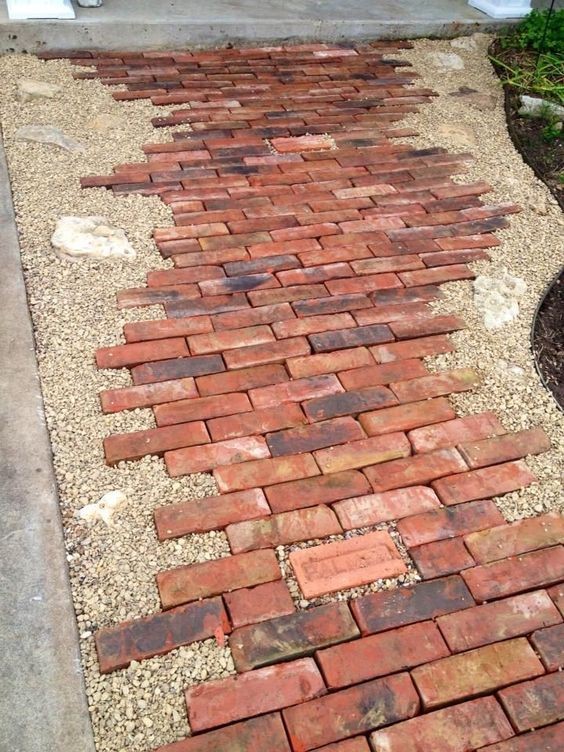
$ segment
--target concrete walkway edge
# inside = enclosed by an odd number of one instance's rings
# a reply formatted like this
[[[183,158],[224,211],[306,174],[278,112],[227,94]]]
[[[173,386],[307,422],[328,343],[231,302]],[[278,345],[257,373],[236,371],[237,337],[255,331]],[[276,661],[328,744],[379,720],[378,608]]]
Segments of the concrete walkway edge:
[[[21,266],[19,246],[4,150],[0,141],[0,227],[2,235],[0,289],[3,311],[0,333],[0,506],[0,710],[0,750],[16,752],[94,752],[94,744],[86,700],[55,479],[34,350],[33,336]]]

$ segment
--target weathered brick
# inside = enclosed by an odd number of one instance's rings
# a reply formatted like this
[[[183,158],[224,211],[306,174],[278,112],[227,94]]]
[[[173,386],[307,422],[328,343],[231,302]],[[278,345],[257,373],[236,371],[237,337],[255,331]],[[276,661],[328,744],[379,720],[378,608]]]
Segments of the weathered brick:
[[[343,385],[348,390],[352,390],[381,385],[386,385],[399,379],[410,379],[427,375],[428,371],[423,362],[417,359],[412,359],[398,362],[379,365],[370,365],[339,372],[339,379]]]
[[[377,635],[367,637],[319,651],[316,656],[326,682],[329,688],[340,688],[414,667],[450,655],[449,651],[437,627],[432,622],[428,621],[419,624],[409,625]]]
[[[561,545],[552,548],[541,550],[475,567],[464,572],[463,576],[474,597],[479,601],[484,601],[502,597],[534,588],[543,587],[554,584],[564,577],[564,549]]]
[[[238,676],[225,678],[188,688],[185,693],[189,721],[191,729],[196,732],[227,724],[242,719],[294,705],[326,694],[326,688],[314,660],[310,658],[303,658],[292,662],[261,668]]]
[[[460,443],[459,450],[470,468],[474,469],[486,466],[523,458],[523,457],[548,451],[550,447],[550,440],[542,428],[535,428],[514,433],[510,433],[479,441]]]
[[[225,366],[220,355],[215,355],[175,358],[135,366],[130,370],[134,384],[138,385],[173,380],[188,377],[193,377],[225,371]]]
[[[408,403],[371,412],[362,413],[359,417],[359,421],[368,435],[378,435],[391,433],[401,430],[407,430],[434,423],[449,420],[455,417],[454,411],[447,398],[439,398],[413,403]]]
[[[274,364],[241,369],[197,378],[196,383],[199,394],[205,396],[235,392],[242,392],[253,388],[280,383],[290,379],[283,365]]]
[[[415,317],[408,319],[402,319],[390,322],[389,326],[393,334],[396,338],[401,340],[447,333],[465,328],[465,322],[459,317],[452,315],[444,315],[442,316],[431,316]]]
[[[397,576],[406,572],[407,568],[388,531],[378,531],[348,539],[292,552],[289,557],[301,590],[306,598],[313,598],[333,592],[363,585],[379,579]]]
[[[115,389],[105,390],[100,393],[101,406],[104,413],[113,413],[136,408],[153,406],[158,404],[197,397],[198,392],[193,378],[188,378],[150,384]]]
[[[289,320],[296,320],[296,316],[288,302],[257,308],[251,308],[212,315],[211,320],[216,331],[235,329],[251,326]]]
[[[507,741],[496,744],[483,748],[482,752],[541,752],[560,752],[564,746],[564,721],[554,725],[512,738]]]
[[[413,340],[406,340],[385,345],[378,345],[371,348],[371,352],[377,362],[383,363],[414,358],[418,358],[430,356],[454,351],[454,347],[447,335],[436,335],[428,337],[423,337]]]
[[[288,481],[311,477],[321,474],[312,455],[307,454],[295,455],[253,461],[217,468],[214,472],[214,477],[222,493],[250,488],[272,485]]]
[[[550,597],[557,607],[562,615],[564,616],[564,582],[563,584],[557,585],[551,588],[547,591]]]
[[[319,748],[316,752],[371,752],[367,741],[364,736],[357,737],[348,739]]]
[[[426,268],[417,255],[403,255],[401,256],[393,256],[377,258],[373,258],[352,262],[351,266],[357,274],[361,275],[412,270],[417,269]]]
[[[245,347],[235,350],[229,350],[224,353],[224,359],[229,369],[236,369],[264,364],[265,363],[274,363],[283,361],[288,358],[309,354],[310,350],[310,346],[307,339],[303,337],[296,337],[265,344]]]
[[[423,285],[425,286],[406,288],[402,287],[376,290],[369,294],[370,298],[376,306],[389,305],[404,305],[414,303],[426,303],[442,297],[442,294],[439,287],[435,285]],[[371,248],[374,254],[378,256],[378,251],[376,246],[372,245]],[[389,249],[385,249],[387,254]],[[402,250],[403,246],[398,250]]]
[[[478,375],[473,369],[456,369],[451,371],[437,374],[433,374],[410,380],[390,383],[390,388],[402,403],[415,401],[442,396],[452,393],[467,391],[477,386],[480,380]]]
[[[188,447],[166,452],[165,461],[169,475],[173,477],[194,473],[209,471],[217,467],[270,457],[270,452],[264,438],[256,436],[242,437],[200,446]]]
[[[259,667],[313,654],[316,650],[355,638],[359,633],[346,603],[332,603],[284,616],[234,630],[230,639],[230,645],[235,665],[238,671],[243,672]]]
[[[161,455],[166,451],[189,446],[193,444],[206,444],[210,439],[203,422],[198,421],[161,428],[150,429],[124,434],[112,434],[104,439],[104,450],[107,463],[111,465],[121,461],[132,461],[147,455]]]
[[[499,692],[499,698],[514,727],[520,732],[541,727],[564,719],[564,672],[557,672],[504,689]]]
[[[232,552],[237,553],[263,548],[270,548],[306,540],[326,537],[330,535],[342,533],[342,529],[334,513],[329,507],[321,505],[273,515],[263,519],[231,524],[225,529]]]
[[[463,442],[488,438],[492,436],[503,434],[505,430],[493,412],[485,412],[425,427],[419,428],[409,432],[408,436],[415,452],[426,452],[459,444]]]
[[[505,522],[503,516],[492,501],[486,500],[484,501],[475,501],[441,509],[437,509],[403,519],[398,524],[398,529],[406,546],[411,547],[466,534],[478,530],[484,530],[496,525],[504,526]]]
[[[436,284],[441,284],[445,282],[470,279],[474,279],[475,273],[464,264],[454,264],[452,265],[425,269],[408,272],[402,272],[398,275],[402,283],[407,287]]]
[[[149,272],[147,276],[147,284],[151,287],[158,287],[170,285],[187,284],[207,280],[224,278],[225,274],[221,268],[217,266],[201,266],[192,268],[180,269],[169,269]]]
[[[318,353],[370,345],[393,341],[393,337],[387,325],[383,324],[378,324],[369,326],[346,329],[332,332],[324,332],[317,334],[313,334],[308,337],[314,351]]]
[[[245,393],[231,393],[227,395],[217,395],[173,402],[155,406],[154,411],[157,425],[164,426],[187,422],[192,420],[205,419],[249,411],[253,408]]]
[[[345,391],[334,373],[306,378],[299,378],[295,380],[249,390],[249,396],[255,408],[273,408],[289,402],[301,402],[308,399],[317,398]]]
[[[433,482],[432,486],[443,503],[447,505],[493,496],[499,496],[529,485],[537,480],[522,461],[517,461],[486,468],[444,478]]]
[[[464,545],[462,538],[451,538],[424,544],[410,549],[409,553],[423,579],[430,579],[460,572],[464,569],[474,566],[474,560]]]
[[[305,752],[323,745],[363,733],[416,715],[420,705],[418,697],[408,673],[401,673],[393,676],[378,679],[313,700],[285,710],[283,715],[293,749]]]
[[[378,463],[387,462],[394,459],[408,457],[411,451],[411,446],[404,433],[395,433],[380,437],[372,437],[358,440],[339,446],[334,446],[314,452],[315,460],[324,474],[364,467]]]
[[[187,738],[158,748],[155,752],[233,752],[238,748],[247,752],[264,752],[264,740],[268,739],[269,752],[291,752],[291,748],[288,742],[284,726],[281,717],[278,713],[274,713],[227,726],[219,729]]]
[[[525,637],[484,646],[467,652],[441,659],[432,663],[415,668],[411,674],[420,694],[425,708],[430,709],[497,690],[505,686],[544,674],[544,669]]]
[[[195,335],[188,338],[188,343],[192,354],[199,355],[214,352],[220,352],[237,348],[263,344],[275,341],[275,338],[269,326],[257,326],[232,330],[225,330],[221,332],[206,334]]]
[[[296,314],[301,317],[313,316],[343,312],[352,311],[365,308],[371,308],[372,304],[369,298],[365,294],[355,293],[357,294],[340,295],[336,295],[326,298],[325,297],[301,300],[293,303],[292,307]]]
[[[277,276],[280,282],[285,286],[320,283],[330,279],[352,277],[354,273],[348,263],[342,262],[327,264],[319,266],[313,266],[280,272]],[[333,234],[339,231],[337,226],[332,224],[324,225],[312,225],[294,230],[288,230],[283,232],[296,234],[305,233],[318,237],[323,234]]]
[[[531,637],[531,641],[535,649],[540,656],[545,668],[549,671],[555,671],[561,669],[564,665],[564,624],[561,623],[551,627],[539,630],[533,633]]]
[[[270,510],[262,489],[250,489],[249,490],[218,496],[209,497],[157,507],[154,512],[155,523],[159,540],[164,540],[198,532],[220,529],[231,523],[260,518],[270,515]]]
[[[270,408],[266,408],[231,416],[216,418],[208,421],[207,426],[213,440],[217,441],[244,436],[258,434],[266,434],[267,432],[290,428],[307,423],[306,419],[298,405],[293,403],[285,403],[284,410],[274,411]]]
[[[157,573],[157,583],[163,608],[168,608],[181,604],[244,587],[248,587],[282,578],[275,554],[272,550],[260,550],[201,563],[188,565]]]
[[[408,486],[426,484],[435,479],[456,472],[462,472],[465,468],[465,464],[458,452],[454,449],[442,449],[428,453],[391,461],[371,467],[367,467],[364,471],[368,478],[375,492],[380,492]]]
[[[235,628],[268,620],[281,616],[295,613],[295,607],[287,585],[282,579],[274,582],[262,584],[252,588],[243,588],[229,593],[225,593],[223,597],[228,610],[231,622]]]
[[[365,325],[379,323],[387,323],[401,319],[405,319],[413,317],[417,317],[432,316],[432,311],[426,303],[418,302],[401,304],[378,304],[371,308],[359,309],[358,311],[354,311],[353,315],[359,325]]]
[[[461,576],[454,575],[449,577],[420,583],[408,588],[402,588],[392,591],[371,594],[352,601],[351,608],[363,635],[375,633],[405,625],[435,618],[440,615],[461,610],[476,605]]]
[[[327,503],[366,493],[369,489],[369,483],[363,474],[357,471],[346,471],[341,473],[295,481],[267,487],[265,491],[270,505],[273,512],[279,512]]]
[[[277,456],[299,452],[307,452],[326,447],[342,444],[365,437],[364,432],[359,424],[353,418],[348,417],[338,418],[328,421],[267,434],[266,439],[272,456]]]
[[[372,734],[370,738],[373,750],[380,752],[418,752],[423,749],[435,752],[468,752],[496,742],[508,739],[513,736],[513,730],[497,701],[494,697],[486,697],[426,714]]]
[[[392,405],[396,403],[396,399],[390,390],[382,386],[377,386],[366,389],[351,391],[310,400],[304,404],[304,410],[308,418],[312,421],[319,421],[345,415],[355,415],[368,410]]]
[[[287,367],[292,377],[297,378],[312,376],[328,373],[334,373],[346,367],[351,368],[373,365],[374,361],[366,347],[357,347],[337,352],[311,355],[306,357],[291,358],[287,362]]]
[[[521,520],[511,524],[486,530],[480,533],[476,532],[465,537],[465,543],[478,564],[482,564],[506,558],[542,548],[546,548],[564,542],[564,517],[555,511],[539,517]]]
[[[162,339],[156,342],[139,342],[98,349],[96,353],[96,361],[98,369],[129,367],[145,363],[190,355],[184,338],[171,338],[169,339]]]
[[[163,613],[158,613],[111,627],[98,630],[95,635],[95,640],[100,673],[104,674],[127,666],[132,662],[167,653],[176,648],[211,637],[219,630],[225,633],[230,632],[230,625],[221,598],[209,599],[179,607]]]
[[[295,255],[288,255],[284,256],[267,257],[246,261],[227,262],[223,267],[227,275],[231,277],[250,274],[267,272],[271,273],[300,267],[300,263],[298,259]]]
[[[562,620],[558,612],[545,590],[526,593],[439,617],[436,622],[452,652],[459,652],[509,638],[527,634],[542,627],[557,624]]]
[[[273,324],[272,328],[277,338],[281,339],[295,336],[306,335],[319,332],[332,331],[354,327],[356,326],[356,322],[350,314],[346,313],[323,315],[277,322]]]
[[[333,507],[342,526],[346,529],[351,529],[374,525],[385,521],[398,519],[415,515],[437,508],[440,504],[433,490],[423,486],[415,486],[408,488],[394,490],[378,494],[373,494],[352,498],[337,502]]]
[[[377,274],[329,281],[325,285],[332,295],[339,295],[359,293],[368,293],[377,290],[392,288],[402,287],[402,283],[396,274],[392,273]]]
[[[249,303],[244,293],[239,294],[212,296],[166,303],[165,307],[167,314],[170,318],[183,318],[191,316],[197,316],[223,313],[242,309],[249,308]]]
[[[272,139],[272,145],[275,150],[281,153],[286,153],[310,151],[325,150],[330,150],[335,147],[333,141],[329,136],[321,135],[306,135],[284,138],[276,138]]]
[[[322,298],[330,295],[324,284],[313,284],[307,285],[303,284],[275,289],[254,291],[248,293],[248,298],[254,307],[269,305],[285,302],[291,302],[303,300],[310,298]]]
[[[183,337],[190,335],[211,332],[213,329],[209,316],[197,316],[184,319],[159,319],[151,321],[143,321],[131,323],[126,323],[123,328],[125,338],[127,342],[135,342],[153,340],[160,340],[168,338]]]

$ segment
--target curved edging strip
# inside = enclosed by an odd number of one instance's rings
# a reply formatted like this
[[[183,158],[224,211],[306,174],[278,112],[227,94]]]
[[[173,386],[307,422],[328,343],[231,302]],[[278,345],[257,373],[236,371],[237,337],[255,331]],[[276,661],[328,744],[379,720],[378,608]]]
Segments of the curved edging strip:
[[[541,381],[546,390],[553,394],[556,405],[564,412],[564,404],[561,404],[554,394],[552,389],[545,377],[537,354],[536,343],[537,326],[539,315],[547,298],[560,278],[564,278],[564,266],[562,266],[555,276],[551,279],[544,291],[534,312],[531,328],[531,349],[533,356],[534,365]]]

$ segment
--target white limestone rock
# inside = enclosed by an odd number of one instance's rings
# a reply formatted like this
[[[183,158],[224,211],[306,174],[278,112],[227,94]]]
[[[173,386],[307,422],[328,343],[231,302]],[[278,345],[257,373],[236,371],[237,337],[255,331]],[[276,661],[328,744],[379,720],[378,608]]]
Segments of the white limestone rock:
[[[517,113],[522,116],[527,116],[536,117],[549,115],[559,120],[564,120],[564,106],[539,98],[533,97],[526,95],[520,95],[521,106]]]
[[[25,103],[40,98],[55,98],[60,92],[62,88],[58,85],[33,79],[23,78],[18,80],[17,84],[18,88],[18,100]]]
[[[117,490],[106,493],[102,496],[98,502],[86,505],[79,510],[77,514],[82,519],[93,524],[99,520],[110,526],[114,524],[114,515],[127,504],[127,496],[121,491]]]
[[[103,0],[77,0],[77,3],[79,7],[91,8],[92,7],[99,7],[103,5]]]
[[[452,70],[460,70],[464,69],[464,62],[458,54],[454,53],[432,52],[429,56],[433,64],[436,67]]]
[[[58,221],[51,240],[52,245],[57,256],[63,260],[74,261],[84,258],[108,260],[119,259],[133,259],[136,254],[123,229],[111,225],[105,217],[93,216],[82,217],[68,216],[63,216]]]
[[[19,128],[15,134],[15,139],[19,141],[27,141],[57,146],[70,152],[85,152],[84,145],[72,138],[67,136],[59,129],[53,126],[47,125],[27,125]]]
[[[499,329],[519,316],[519,307],[518,300],[526,290],[526,284],[523,279],[515,277],[504,271],[501,277],[496,278],[484,276],[478,276],[474,282],[474,303],[479,312],[483,315],[484,323],[487,329],[492,330]]]

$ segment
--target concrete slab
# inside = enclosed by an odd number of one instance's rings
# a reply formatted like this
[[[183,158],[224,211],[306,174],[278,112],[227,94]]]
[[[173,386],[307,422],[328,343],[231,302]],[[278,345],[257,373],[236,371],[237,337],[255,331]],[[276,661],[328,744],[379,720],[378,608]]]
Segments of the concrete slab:
[[[0,750],[15,752],[95,752],[81,670],[75,617],[72,604],[58,500],[34,350],[33,337],[20,261],[20,255],[4,152],[0,141],[0,258],[1,262],[0,293],[3,308],[0,334],[0,521]]]
[[[218,46],[227,44],[285,41],[317,41],[342,42],[347,40],[409,38],[429,36],[450,37],[477,31],[493,31],[505,25],[468,6],[466,0],[352,0],[245,0],[166,0],[156,3],[152,0],[107,0],[103,8],[77,8],[77,17],[75,21],[9,22],[4,0],[0,0],[0,52],[15,51],[35,52],[50,49],[78,49],[127,50]]]

